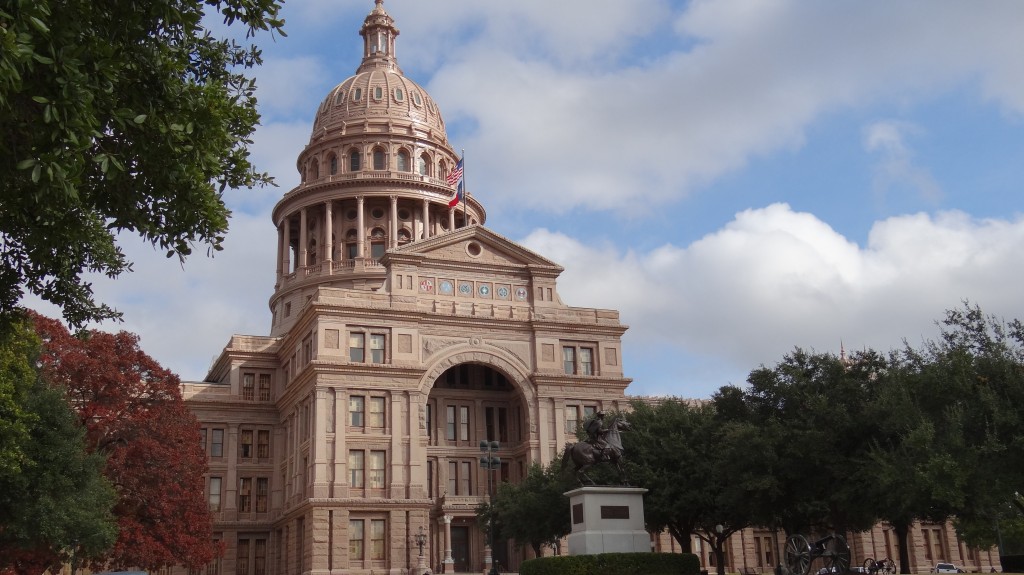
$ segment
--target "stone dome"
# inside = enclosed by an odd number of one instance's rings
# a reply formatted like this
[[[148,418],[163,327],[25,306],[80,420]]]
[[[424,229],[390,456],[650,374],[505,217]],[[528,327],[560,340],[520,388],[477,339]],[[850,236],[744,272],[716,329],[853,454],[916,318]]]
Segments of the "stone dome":
[[[438,106],[423,88],[403,74],[397,63],[395,52],[395,39],[399,33],[392,17],[383,9],[383,0],[376,0],[375,7],[366,18],[360,32],[364,40],[363,59],[356,73],[333,88],[320,104],[313,125],[311,140],[339,131],[346,132],[348,127],[369,122],[393,121],[395,125],[407,126],[439,143],[448,144],[445,128]]]

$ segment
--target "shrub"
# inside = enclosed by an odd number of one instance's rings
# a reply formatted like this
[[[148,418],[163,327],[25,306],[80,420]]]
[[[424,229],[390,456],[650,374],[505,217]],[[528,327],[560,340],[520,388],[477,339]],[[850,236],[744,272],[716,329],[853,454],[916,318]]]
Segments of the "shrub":
[[[544,557],[524,561],[520,568],[519,575],[697,575],[700,570],[699,558],[693,554],[651,553],[607,553],[594,555]]]

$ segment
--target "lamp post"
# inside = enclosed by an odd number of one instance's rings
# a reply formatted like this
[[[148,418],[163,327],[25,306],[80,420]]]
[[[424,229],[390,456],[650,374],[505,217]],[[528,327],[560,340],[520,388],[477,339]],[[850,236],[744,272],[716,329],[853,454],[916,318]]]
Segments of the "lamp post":
[[[488,499],[489,503],[493,505],[492,475],[491,471],[499,469],[501,464],[500,457],[494,455],[499,449],[499,441],[492,441],[480,440],[480,451],[486,455],[480,456],[480,466],[486,470],[487,480]],[[489,564],[488,575],[498,575],[498,571],[493,561],[494,530],[493,509],[492,510],[488,532],[488,539],[487,550],[485,556],[485,564]]]
[[[414,537],[414,538],[419,550],[417,569],[418,573],[423,573],[426,569],[426,563],[424,555],[424,547],[427,541],[427,536],[422,525],[420,526],[418,532]]]

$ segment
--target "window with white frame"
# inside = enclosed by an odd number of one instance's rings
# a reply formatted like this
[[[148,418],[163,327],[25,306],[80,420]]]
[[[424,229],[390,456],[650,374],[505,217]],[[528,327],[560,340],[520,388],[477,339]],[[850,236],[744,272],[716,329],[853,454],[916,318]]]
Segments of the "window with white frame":
[[[370,397],[369,413],[368,418],[368,427],[375,428],[381,429],[385,427],[385,413],[386,401],[384,397]]]
[[[349,425],[353,427],[362,427],[366,424],[364,422],[365,412],[365,396],[349,396]]]
[[[349,354],[351,362],[362,363],[385,363],[386,355],[386,334],[382,333],[375,333],[369,330],[361,330],[354,330],[349,332]]]
[[[575,344],[573,345],[563,345],[562,351],[563,367],[564,373],[574,375],[595,375],[595,346],[591,344]]]
[[[365,462],[365,455],[363,450],[350,450],[348,457],[349,476],[350,482],[350,487],[355,488],[363,488],[365,484],[364,482]]]

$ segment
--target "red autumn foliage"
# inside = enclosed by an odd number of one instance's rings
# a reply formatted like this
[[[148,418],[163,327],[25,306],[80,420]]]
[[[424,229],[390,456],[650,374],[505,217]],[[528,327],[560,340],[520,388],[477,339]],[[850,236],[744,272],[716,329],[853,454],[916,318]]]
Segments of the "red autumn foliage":
[[[137,568],[156,570],[164,566],[179,565],[197,569],[209,563],[221,549],[213,539],[211,514],[204,496],[206,457],[200,445],[199,422],[183,403],[178,376],[164,368],[139,348],[137,335],[123,331],[115,334],[93,331],[82,337],[73,336],[60,322],[34,314],[35,329],[43,340],[42,369],[47,380],[68,387],[68,396],[86,426],[88,447],[107,454],[105,475],[116,487],[119,497],[115,510],[121,532],[105,563],[93,567],[118,569]]]

